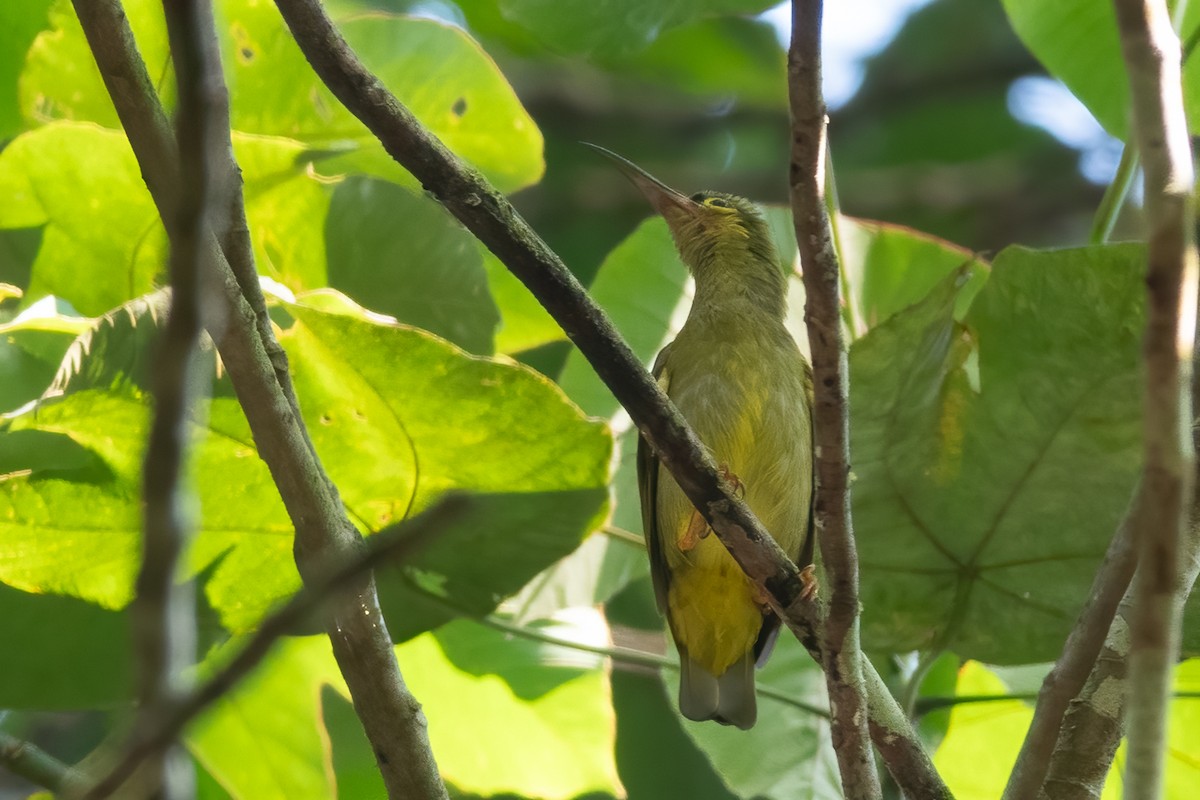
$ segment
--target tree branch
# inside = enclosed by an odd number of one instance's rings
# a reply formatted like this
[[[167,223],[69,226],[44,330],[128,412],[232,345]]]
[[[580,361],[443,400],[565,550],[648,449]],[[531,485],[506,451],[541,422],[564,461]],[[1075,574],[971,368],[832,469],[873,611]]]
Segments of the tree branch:
[[[1185,269],[1196,262],[1191,238],[1194,173],[1182,97],[1180,45],[1164,0],[1115,0],[1116,16],[1131,89],[1134,137],[1143,163],[1147,221],[1149,225],[1147,282],[1148,316],[1143,348],[1145,379],[1143,414],[1143,497],[1135,521],[1139,568],[1136,576],[1134,616],[1131,626],[1129,748],[1126,786],[1128,799],[1160,797],[1172,669],[1178,642],[1179,551],[1190,489],[1186,467],[1190,455],[1182,448],[1180,354],[1178,345],[1181,290]]]
[[[12,773],[60,795],[68,795],[72,792],[80,790],[85,784],[84,780],[71,766],[60,761],[30,742],[22,740],[0,730],[0,763]]]
[[[821,90],[821,46],[822,0],[793,0],[792,37],[788,55],[789,92],[792,134],[790,176],[791,203],[806,295],[806,318],[814,378],[813,415],[816,487],[813,518],[830,592],[829,611],[822,630],[823,660],[833,716],[831,728],[845,795],[850,798],[880,797],[881,791],[870,748],[861,651],[859,645],[858,564],[852,529],[848,478],[850,469],[847,353],[841,326],[840,271],[824,194],[827,118]]]
[[[155,725],[145,730],[120,755],[117,761],[95,785],[85,799],[108,796],[132,776],[142,763],[169,748],[178,738],[186,726],[213,703],[231,691],[234,686],[254,669],[270,651],[275,642],[315,615],[322,607],[346,590],[351,590],[363,575],[385,564],[396,565],[410,559],[469,509],[470,497],[462,495],[449,495],[421,514],[367,539],[353,558],[326,569],[322,575],[314,577],[283,606],[268,616],[236,655],[201,686],[171,705],[169,712],[156,719]]]
[[[1045,780],[1069,705],[1080,693],[1096,665],[1119,605],[1128,588],[1136,567],[1137,557],[1131,526],[1136,514],[1137,499],[1119,525],[1093,582],[1090,595],[1066,641],[1059,659],[1044,680],[1038,695],[1034,715],[1003,794],[1004,800],[1018,800],[1035,796]],[[1140,484],[1134,497],[1141,498]]]
[[[741,500],[725,491],[712,459],[607,319],[564,265],[518,215],[506,198],[444,147],[359,61],[315,0],[276,0],[277,6],[315,72],[343,104],[371,130],[391,156],[406,169],[516,275],[563,328],[654,447],[666,467],[745,572],[765,588],[780,616],[811,652],[818,652],[812,621],[820,607],[800,599],[803,587],[798,571]],[[950,797],[911,727],[877,675],[871,670],[873,729],[880,738],[881,753],[902,787],[938,786],[938,792],[911,793],[913,797]]]
[[[180,690],[185,669],[195,661],[195,600],[193,583],[176,583],[175,572],[191,528],[185,508],[182,476],[191,416],[203,378],[197,370],[202,312],[200,269],[200,250],[212,188],[209,165],[213,98],[205,91],[205,74],[220,57],[197,32],[196,20],[211,12],[205,0],[164,3],[179,96],[176,120],[180,185],[175,215],[165,220],[171,244],[170,263],[171,300],[167,322],[156,354],[153,375],[154,411],[143,468],[143,555],[131,611],[139,668],[137,695],[139,709],[132,736],[152,727]],[[189,797],[195,792],[189,761],[165,748],[148,768],[164,786],[167,797]]]
[[[255,288],[239,284],[212,228],[205,230],[203,245],[204,269],[220,276],[223,307],[230,323],[226,330],[212,332],[224,364],[227,368],[259,449],[296,529],[295,549],[298,568],[306,581],[320,574],[322,564],[339,561],[355,551],[362,541],[315,454],[292,400],[281,386],[270,354],[279,348],[277,341],[259,338],[269,327],[261,324],[245,296]],[[328,626],[334,652],[392,798],[446,798],[446,793],[430,749],[424,715],[403,682],[370,575],[363,575],[352,593],[339,603]],[[179,202],[174,150],[164,115],[117,0],[74,0],[74,5],[156,205],[164,219],[170,219]],[[254,276],[243,260],[237,269],[238,275]],[[248,251],[231,248],[230,257],[244,257]]]

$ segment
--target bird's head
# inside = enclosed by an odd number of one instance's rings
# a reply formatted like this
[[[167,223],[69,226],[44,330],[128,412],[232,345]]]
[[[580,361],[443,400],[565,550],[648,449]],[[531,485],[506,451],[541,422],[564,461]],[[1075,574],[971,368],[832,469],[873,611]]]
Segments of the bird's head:
[[[764,280],[783,286],[775,248],[765,219],[753,203],[741,197],[714,191],[702,191],[688,196],[671,188],[628,160],[602,147],[588,145],[610,159],[643,194],[655,210],[665,219],[683,261],[698,280],[710,276],[717,278],[740,278],[751,281]]]

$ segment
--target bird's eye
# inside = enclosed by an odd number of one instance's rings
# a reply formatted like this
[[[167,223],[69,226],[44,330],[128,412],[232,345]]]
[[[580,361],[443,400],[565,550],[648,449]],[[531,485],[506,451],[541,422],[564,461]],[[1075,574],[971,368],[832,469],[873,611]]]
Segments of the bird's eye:
[[[720,198],[711,198],[705,203],[711,207],[728,208],[732,208],[729,202]]]
[[[690,197],[691,200],[697,203],[702,203],[705,201],[706,197],[705,193],[701,192],[697,192]]]

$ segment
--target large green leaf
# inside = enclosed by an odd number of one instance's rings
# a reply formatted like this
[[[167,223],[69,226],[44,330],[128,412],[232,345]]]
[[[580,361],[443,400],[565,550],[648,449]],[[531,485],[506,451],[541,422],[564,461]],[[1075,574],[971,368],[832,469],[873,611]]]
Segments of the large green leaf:
[[[398,647],[396,652],[407,686],[421,703],[429,725],[429,737],[443,778],[459,791],[486,796],[508,793],[548,800],[566,800],[592,791],[621,795],[613,759],[613,722],[608,681],[600,658],[590,654],[508,637],[469,622],[459,622]],[[185,739],[189,750],[236,798],[320,798],[369,796],[352,790],[379,786],[369,747],[356,722],[346,718],[346,689],[324,636],[283,640],[255,673],[191,726]],[[210,669],[221,662],[237,642],[209,659]],[[587,638],[603,642],[603,628]]]
[[[24,64],[25,56],[37,33],[47,26],[47,16],[52,0],[27,0],[19,3],[5,3],[0,6],[0,142],[13,137],[21,131],[22,123],[17,94],[18,77]]]
[[[395,635],[404,639],[461,611],[484,614],[549,564],[570,552],[604,517],[611,442],[606,426],[585,420],[551,382],[529,369],[467,356],[434,336],[401,326],[369,322],[345,305],[335,314],[292,305],[297,322],[283,337],[294,358],[295,379],[312,436],[349,508],[368,530],[385,526],[451,488],[493,493],[472,537],[445,544],[435,543],[415,562],[417,569],[443,577],[436,587],[421,572],[381,579],[381,595]]]
[[[350,178],[336,189],[326,224],[326,239],[329,285],[349,295],[361,305],[445,337],[472,353],[490,354],[499,314],[487,288],[489,283],[474,239],[436,202],[397,186],[365,178]]]
[[[345,692],[327,637],[283,638],[268,657],[244,680],[187,728],[185,745],[209,773],[234,797],[270,800],[302,797],[317,800],[337,797],[327,765],[330,744],[321,721],[321,688],[329,683]],[[202,675],[207,675],[241,644],[236,640],[208,657]]]
[[[130,643],[127,616],[74,598],[24,592],[0,583],[0,636],[12,644],[0,650],[0,671],[6,676],[0,684],[0,705],[6,708],[65,709],[110,706],[125,701],[132,686],[132,672],[129,655]]]
[[[850,288],[850,300],[854,305],[856,333],[863,332],[923,299],[951,272],[964,267],[968,269],[969,281],[958,294],[956,316],[962,316],[987,278],[987,264],[970,252],[937,238],[903,227],[843,216],[839,220],[839,242],[844,260],[845,278]]]
[[[500,323],[494,340],[497,352],[511,354],[565,339],[565,333],[528,290],[498,259],[481,245],[477,245],[481,253],[491,295],[500,313]]]
[[[543,171],[541,134],[489,57],[461,30],[430,20],[378,14],[343,20],[340,29],[365,63],[414,114],[453,150],[479,168],[502,190],[512,191],[537,181]],[[328,173],[361,172],[413,184],[368,131],[342,106],[315,76],[272,3],[261,0],[221,0],[217,5],[219,35],[231,94],[232,127],[237,131],[296,139],[309,149],[339,156],[319,167]],[[53,29],[40,35],[33,46],[21,83],[22,108],[30,123],[56,119],[90,120],[114,129],[120,126],[68,0],[60,0],[53,10]],[[168,95],[173,88],[161,4],[153,0],[128,0],[124,5],[150,73]]]
[[[992,276],[959,326],[953,316],[962,276],[951,276],[926,300],[873,329],[851,352],[853,495],[856,534],[862,555],[863,639],[868,647],[889,651],[945,646],[961,655],[1006,664],[1048,660],[1056,654],[1091,583],[1093,572],[1129,499],[1138,464],[1140,397],[1137,365],[1141,318],[1142,247],[1126,245],[1046,252],[1009,248],[997,257]]]
[[[525,797],[565,800],[596,791],[622,796],[613,758],[614,724],[610,689],[603,660],[592,654],[511,637],[467,621],[459,621],[398,647],[396,652],[407,683],[423,704],[429,720],[430,739],[443,777],[459,790],[484,796],[511,793]],[[607,629],[594,611],[590,618],[564,624],[550,633],[594,646],[607,643]]]
[[[1086,106],[1111,135],[1125,140],[1129,135],[1130,91],[1120,46],[1113,4],[1104,0],[1063,0],[1053,3],[1045,3],[1038,0],[1003,0],[1003,4],[1019,37],[1051,74],[1063,81]],[[1195,35],[1200,29],[1200,9],[1189,3],[1180,29],[1182,41],[1191,43],[1191,51],[1184,53],[1184,98],[1190,127],[1195,128],[1200,121],[1200,58],[1194,57]]]
[[[85,315],[99,315],[129,299],[149,291],[165,263],[166,237],[125,135],[85,123],[56,123],[22,135],[0,153],[0,228],[46,227],[26,292],[27,302],[52,293],[69,301]]]
[[[369,532],[388,526],[451,488],[488,492],[456,534],[428,548],[397,581],[410,590],[432,591],[438,604],[425,614],[404,610],[395,628],[407,637],[440,623],[457,609],[484,614],[543,568],[572,550],[603,515],[611,443],[605,426],[585,420],[552,383],[526,368],[469,356],[436,337],[404,326],[370,321],[343,299],[336,314],[298,305],[288,307],[297,320],[283,335],[295,372],[295,381],[312,437],[351,514]],[[25,590],[71,594],[116,609],[129,602],[138,555],[139,518],[137,492],[148,417],[148,398],[138,389],[138,362],[121,343],[143,341],[155,318],[145,303],[140,314],[119,315],[103,323],[64,388],[70,392],[14,419],[1,443],[18,434],[59,434],[99,458],[108,468],[107,476],[72,476],[19,472],[0,482],[0,497],[10,510],[0,523],[0,579]],[[206,422],[194,430],[193,485],[200,502],[199,526],[189,561],[192,571],[208,570],[206,596],[227,627],[238,632],[253,627],[269,607],[300,584],[291,557],[292,529],[236,400],[218,395],[207,406]],[[26,448],[16,451],[30,461],[36,455]],[[97,363],[109,356],[117,365]]]
[[[725,14],[756,14],[772,6],[771,0],[622,0],[601,4],[582,2],[555,2],[551,0],[498,0],[501,13],[506,19],[527,29],[549,49],[564,53],[610,57],[617,57],[634,53],[646,47],[663,31],[694,20]]]
[[[151,290],[166,264],[166,236],[125,135],[88,123],[57,122],[21,135],[0,156],[0,228],[45,227],[25,295],[27,303],[50,293],[67,300],[84,314],[98,315]],[[323,219],[329,205],[330,187],[307,171],[302,144],[277,137],[238,135],[233,139],[245,180],[246,205],[258,269],[297,291],[325,286],[324,230],[312,221]]]

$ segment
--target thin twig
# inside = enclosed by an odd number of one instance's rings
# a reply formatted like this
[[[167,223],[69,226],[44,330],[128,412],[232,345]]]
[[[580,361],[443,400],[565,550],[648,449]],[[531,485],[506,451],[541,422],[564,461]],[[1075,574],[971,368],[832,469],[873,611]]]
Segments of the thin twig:
[[[214,338],[250,425],[257,446],[272,475],[296,531],[295,547],[298,569],[306,580],[320,573],[322,564],[340,560],[355,552],[361,540],[313,449],[294,403],[277,378],[278,360],[271,357],[280,347],[256,315],[226,258],[243,258],[246,252],[233,248],[225,254],[212,229],[207,230],[204,245],[205,268],[218,276],[229,327]],[[385,622],[379,608],[373,577],[367,574],[337,608],[328,629],[333,649],[391,798],[444,798],[448,796],[430,749],[425,718],[401,677]],[[168,219],[178,203],[173,143],[161,108],[117,0],[74,0],[75,8],[160,215]],[[243,264],[236,270],[239,275],[253,275]]]
[[[153,379],[154,411],[143,467],[143,553],[131,612],[139,671],[136,696],[139,706],[132,737],[153,726],[178,693],[185,671],[195,660],[195,584],[175,582],[176,567],[190,532],[182,475],[190,421],[201,381],[198,365],[202,312],[201,287],[201,246],[212,189],[209,164],[213,99],[206,90],[206,74],[220,57],[199,34],[198,20],[212,12],[205,0],[164,3],[179,100],[175,118],[179,163],[179,199],[172,217],[164,220],[169,230],[171,299],[167,322],[156,355]],[[185,799],[195,792],[189,761],[165,748],[149,769],[168,797]]]
[[[81,775],[69,765],[58,760],[30,742],[16,738],[0,730],[0,764],[13,774],[21,777],[30,782],[61,795],[67,795],[83,787],[84,783]]]
[[[1177,609],[1179,550],[1190,487],[1187,454],[1181,444],[1181,355],[1177,344],[1183,278],[1187,266],[1195,264],[1191,216],[1194,174],[1182,94],[1180,45],[1164,0],[1115,0],[1116,16],[1131,89],[1134,136],[1144,168],[1145,205],[1148,228],[1148,319],[1143,345],[1145,384],[1143,412],[1143,495],[1134,524],[1139,566],[1135,582],[1135,608],[1130,656],[1130,713],[1128,729],[1127,799],[1158,798],[1161,791],[1171,676],[1178,639]]]
[[[283,606],[268,616],[235,656],[202,685],[172,705],[169,712],[120,754],[119,759],[84,799],[105,797],[131,776],[142,762],[164,751],[174,743],[188,724],[213,703],[227,694],[262,661],[277,641],[311,618],[327,603],[355,585],[363,575],[385,564],[396,565],[410,559],[466,513],[470,506],[469,495],[449,495],[421,514],[367,539],[355,557],[328,570],[324,575],[313,578]]]
[[[675,671],[680,670],[678,661],[664,655],[621,646],[598,646],[560,638],[531,627],[513,624],[493,615],[473,620],[480,624],[506,634],[574,650],[607,657],[615,663]],[[827,720],[830,716],[828,710],[795,698],[781,691],[760,682],[755,687],[756,694],[790,706]]]
[[[1123,148],[1115,175],[1106,190],[1096,211],[1089,237],[1090,244],[1102,244],[1107,242],[1115,225],[1133,182],[1138,166],[1137,149],[1127,143]]]
[[[1044,680],[1038,696],[1035,712],[1003,794],[1004,800],[1018,800],[1035,796],[1046,778],[1064,719],[1070,704],[1081,692],[1097,662],[1121,600],[1128,588],[1136,567],[1137,557],[1131,524],[1136,515],[1136,500],[1119,525],[1093,581],[1090,595],[1068,637],[1058,660]],[[1140,484],[1134,498],[1140,498]]]
[[[810,652],[817,652],[812,620],[821,608],[800,599],[803,587],[798,571],[741,500],[726,491],[711,458],[612,325],[565,266],[518,215],[506,198],[444,147],[359,61],[315,0],[275,0],[303,53],[327,87],[380,140],[386,151],[404,167],[515,274],[562,327],[655,448],[664,464],[746,573],[765,588],[773,606]],[[871,669],[876,732],[889,746],[879,745],[890,769],[941,784],[917,737],[877,675]]]
[[[792,136],[790,180],[791,201],[806,294],[806,316],[814,380],[813,418],[816,486],[813,517],[829,589],[829,612],[822,629],[822,653],[833,717],[831,728],[845,795],[849,798],[876,798],[882,794],[870,749],[861,651],[859,645],[858,564],[852,529],[849,495],[849,431],[847,354],[841,325],[840,270],[824,196],[827,118],[821,90],[821,0],[793,0],[792,37],[788,55],[789,92]]]

